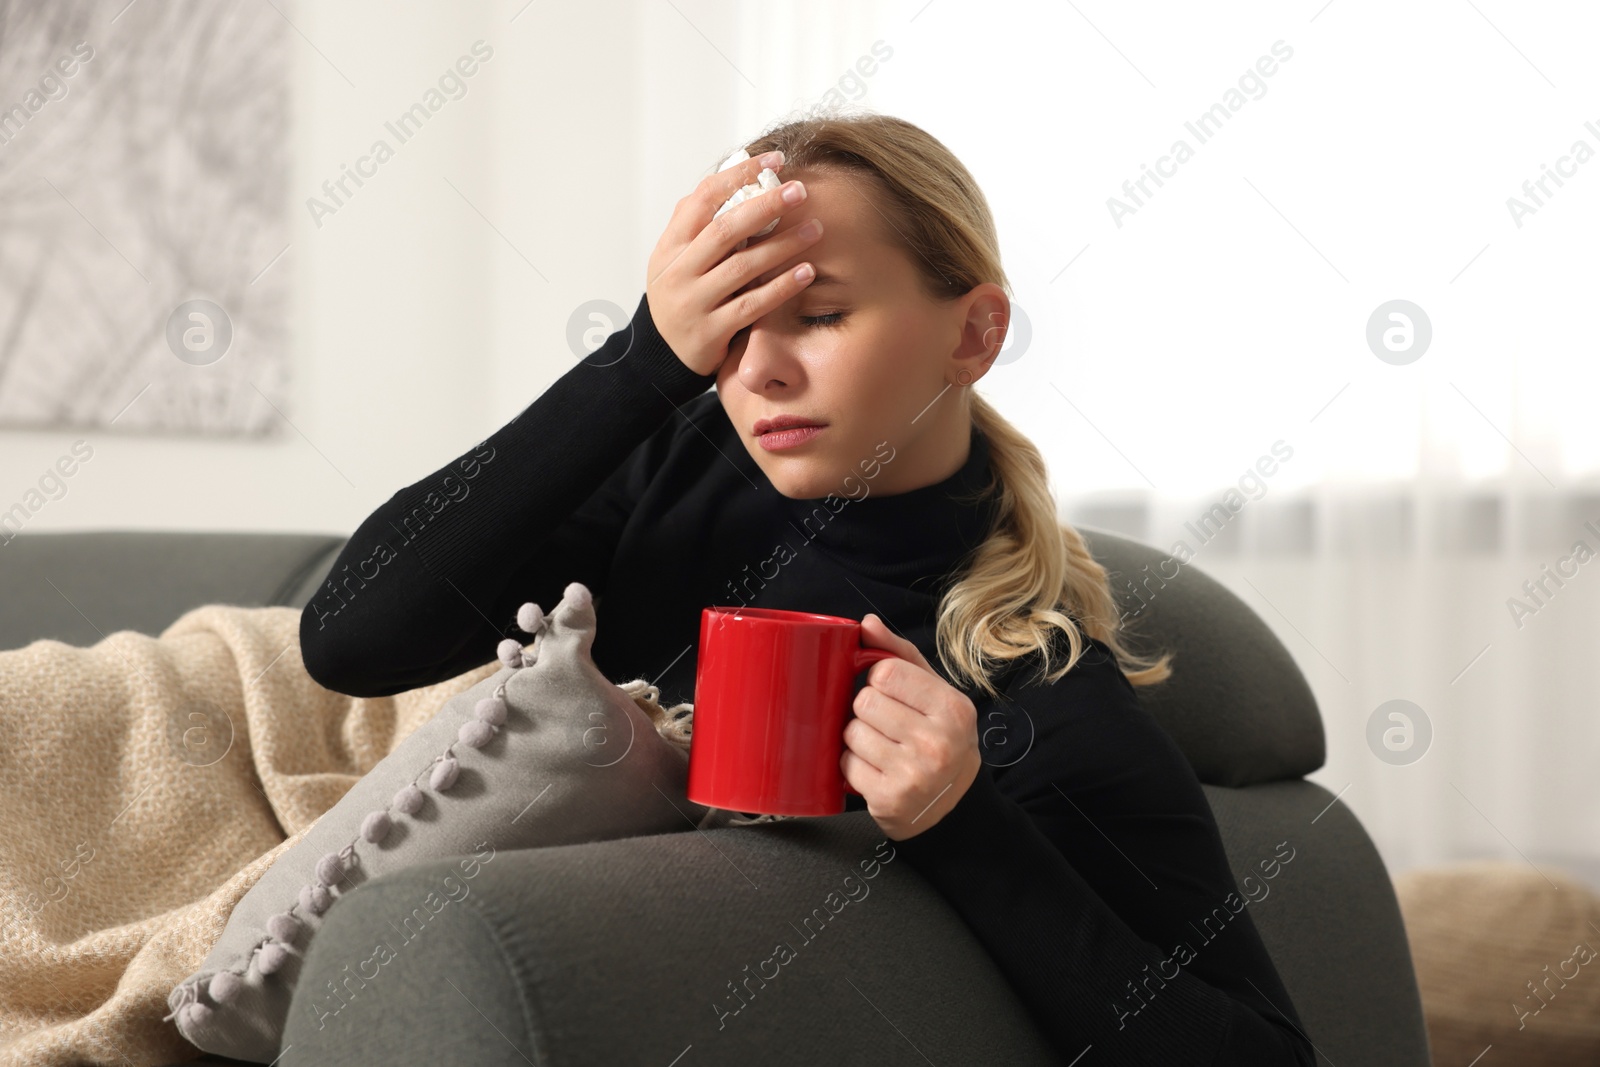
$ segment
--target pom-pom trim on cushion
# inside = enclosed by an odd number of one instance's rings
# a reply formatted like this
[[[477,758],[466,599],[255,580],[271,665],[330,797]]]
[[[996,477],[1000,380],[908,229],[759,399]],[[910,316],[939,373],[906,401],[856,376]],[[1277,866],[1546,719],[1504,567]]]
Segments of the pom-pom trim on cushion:
[[[474,748],[482,748],[494,735],[497,729],[486,721],[479,719],[474,719],[463,722],[458,731],[458,739],[461,743]]]
[[[292,942],[301,931],[302,927],[300,921],[294,917],[292,913],[287,912],[274,915],[268,921],[267,925],[269,931],[275,939],[284,942]]]
[[[507,714],[503,681],[491,697],[480,700],[460,729],[458,738],[394,795],[387,809],[372,812],[363,820],[356,839],[337,852],[325,854],[316,865],[316,881],[301,887],[297,899],[287,911],[273,915],[243,970],[219,970],[206,981],[193,979],[176,987],[177,1005],[162,1021],[180,1019],[187,1028],[203,1026],[214,1011],[234,1001],[252,962],[260,975],[269,976],[279,970],[289,957],[289,947],[304,931],[304,922],[293,913],[321,916],[333,902],[332,888],[344,881],[347,871],[359,861],[355,848],[358,840],[377,843],[387,837],[397,816],[416,816],[427,800],[416,779],[426,777],[429,788],[438,793],[447,792],[458,780],[460,766],[454,755],[455,743],[482,748],[504,727]],[[692,734],[692,704],[681,704],[665,710],[659,704],[659,689],[641,679],[618,684],[650,716],[662,738],[687,751]],[[536,637],[528,648],[513,638],[503,639],[496,648],[502,665],[519,670],[535,665],[549,619],[537,604],[524,603],[516,614],[519,628]],[[582,608],[592,604],[591,590],[574,581],[565,588],[563,598]],[[784,815],[762,815],[751,818],[734,818],[728,825],[748,825],[792,818]],[[202,1000],[202,985],[211,1002]]]
[[[354,850],[358,839],[377,844],[387,837],[397,816],[415,816],[427,799],[415,780],[397,791],[386,810],[373,811],[363,821],[357,838],[337,852],[325,854],[315,866],[316,882],[301,887],[295,904],[268,919],[266,935],[257,943],[243,971],[219,970],[206,981],[192,979],[177,986],[177,1005],[162,1021],[181,1019],[186,1027],[206,1024],[215,1007],[225,1006],[235,998],[252,962],[260,975],[275,974],[289,958],[289,946],[304,930],[303,922],[293,914],[296,909],[308,915],[323,915],[333,901],[331,889],[343,881],[346,873],[359,859]],[[496,648],[500,663],[515,670],[536,665],[541,638],[549,631],[548,618],[537,603],[524,603],[517,613],[518,627],[536,638],[526,650],[516,638],[504,638]],[[506,685],[503,681],[489,698],[479,701],[472,716],[463,723],[456,742],[482,749],[503,727],[507,718]],[[446,792],[458,781],[459,767],[451,744],[419,773],[435,792]],[[582,607],[592,602],[588,589],[579,583],[570,583],[564,595]],[[201,985],[213,1003],[201,1000]]]
[[[413,815],[420,810],[424,802],[424,794],[413,784],[408,784],[397,793],[391,802],[392,807],[403,814]]]
[[[439,759],[434,766],[430,779],[430,787],[437,792],[448,791],[454,784],[457,778],[459,770],[459,763],[452,757],[445,757]]]
[[[496,726],[503,725],[506,720],[508,709],[505,701],[502,697],[494,696],[479,701],[475,708],[475,715],[479,719]]]
[[[208,988],[212,1001],[219,1004],[229,1002],[237,993],[241,984],[239,977],[231,971],[219,971],[210,981]]]
[[[312,915],[322,915],[331,904],[331,895],[325,886],[319,885],[304,885],[299,892],[299,902],[302,910]]]
[[[392,826],[391,815],[386,811],[376,811],[369,814],[363,821],[361,828],[361,837],[369,843],[379,843],[386,837]]]
[[[269,975],[279,970],[288,957],[288,951],[283,944],[272,940],[264,942],[257,948],[255,961],[258,971],[264,975]]]

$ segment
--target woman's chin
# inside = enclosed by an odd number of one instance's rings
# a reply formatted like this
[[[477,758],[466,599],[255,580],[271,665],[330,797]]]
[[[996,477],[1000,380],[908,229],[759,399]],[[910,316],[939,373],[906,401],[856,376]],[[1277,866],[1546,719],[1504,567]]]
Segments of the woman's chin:
[[[817,499],[839,491],[841,486],[837,478],[833,477],[823,465],[809,458],[782,458],[769,457],[761,464],[770,482],[781,495],[793,499]]]

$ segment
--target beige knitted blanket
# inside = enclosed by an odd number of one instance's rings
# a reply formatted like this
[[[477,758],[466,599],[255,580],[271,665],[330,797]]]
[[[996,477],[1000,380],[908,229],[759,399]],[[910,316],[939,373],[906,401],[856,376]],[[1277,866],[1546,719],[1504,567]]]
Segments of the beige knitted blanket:
[[[298,644],[299,611],[284,607],[248,608],[216,604],[192,609],[157,637],[119,631],[84,649],[45,639],[0,655],[0,1064],[169,1064],[197,1056],[166,1016],[168,990],[199,967],[239,899],[352,785],[449,699],[499,668],[497,659],[440,684],[377,699],[354,698],[323,689],[305,673]]]

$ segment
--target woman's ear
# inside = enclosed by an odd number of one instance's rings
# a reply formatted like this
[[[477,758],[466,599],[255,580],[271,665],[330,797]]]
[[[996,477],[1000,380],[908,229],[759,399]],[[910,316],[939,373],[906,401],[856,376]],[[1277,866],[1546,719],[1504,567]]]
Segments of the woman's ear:
[[[994,363],[1003,346],[1010,323],[1010,299],[998,284],[985,282],[976,286],[962,299],[965,313],[960,343],[951,354],[947,377],[956,385],[970,385],[983,377]]]

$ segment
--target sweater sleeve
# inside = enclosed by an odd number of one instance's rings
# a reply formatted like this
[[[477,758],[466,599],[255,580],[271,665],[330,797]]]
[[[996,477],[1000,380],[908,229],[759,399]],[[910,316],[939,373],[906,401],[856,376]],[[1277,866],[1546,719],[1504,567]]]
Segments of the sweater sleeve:
[[[1239,895],[1209,804],[1186,758],[1144,707],[1105,646],[1094,641],[1074,669],[1053,683],[1015,688],[979,720],[986,761],[968,791],[938,823],[895,846],[951,903],[999,966],[1065,1064],[1092,1047],[1094,1063],[1212,1067],[1314,1065],[1314,1052],[1247,909],[1265,896],[1293,859],[1293,842],[1284,842],[1243,881],[1248,899]]]
[[[524,636],[514,623],[517,606],[531,600],[549,609],[569,581],[581,581],[601,597],[622,529],[665,454],[677,421],[674,412],[716,380],[688,369],[657,331],[643,295],[630,322],[562,375],[511,421],[461,456],[394,494],[356,528],[303,612],[298,633],[307,673],[326,688],[356,696],[382,696],[445,680],[492,659],[494,646],[505,636]]]

